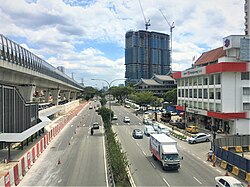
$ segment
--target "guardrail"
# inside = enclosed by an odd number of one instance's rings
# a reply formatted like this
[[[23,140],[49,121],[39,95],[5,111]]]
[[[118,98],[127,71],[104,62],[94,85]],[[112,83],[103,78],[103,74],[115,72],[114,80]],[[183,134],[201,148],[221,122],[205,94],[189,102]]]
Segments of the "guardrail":
[[[0,59],[4,60],[17,65],[27,68],[32,70],[49,76],[62,81],[66,83],[74,86],[82,90],[83,86],[75,81],[65,74],[60,71],[56,68],[48,63],[44,60],[29,51],[21,46],[17,44],[1,34],[0,35]]]

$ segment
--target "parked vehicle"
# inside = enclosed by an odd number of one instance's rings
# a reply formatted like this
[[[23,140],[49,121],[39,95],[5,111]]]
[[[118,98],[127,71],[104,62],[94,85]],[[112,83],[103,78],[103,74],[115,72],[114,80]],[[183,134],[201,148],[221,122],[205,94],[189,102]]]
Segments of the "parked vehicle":
[[[192,133],[198,133],[198,127],[196,125],[192,125],[186,128],[186,130],[187,132]]]
[[[168,135],[166,136],[170,136],[170,132],[166,126],[162,124],[159,124],[158,127],[157,131],[159,135],[160,134],[162,133]]]
[[[231,176],[217,176],[219,177],[215,177],[216,185],[216,187],[244,187],[244,185],[239,181],[233,177]]]
[[[132,133],[132,136],[135,138],[143,138],[143,134],[141,130],[139,129],[134,129]]]
[[[155,134],[156,132],[152,126],[148,125],[146,125],[144,130],[144,134],[148,136],[150,136],[150,134]]]
[[[177,113],[173,111],[169,111],[169,112],[171,115],[172,116],[176,116],[177,114]]]
[[[211,139],[211,135],[209,134],[203,133],[199,133],[193,136],[188,139],[188,143],[193,144],[191,143],[195,144],[196,143],[210,141]]]
[[[118,119],[116,115],[113,115],[112,120],[117,120]]]
[[[181,129],[185,129],[186,127],[185,123],[181,122],[176,122],[176,124],[175,124],[177,128]]]
[[[130,123],[130,118],[126,116],[125,116],[123,120],[125,123]]]
[[[94,122],[93,125],[93,129],[99,129],[99,123],[98,122]]]
[[[91,106],[90,104],[89,109],[93,109],[92,104]]]
[[[150,144],[149,142],[150,148],[150,150],[154,159],[160,161],[162,165],[162,169],[164,170],[169,169],[173,169],[178,170],[180,167],[180,158],[179,153],[177,147],[177,142],[171,138],[164,134],[151,134],[150,139]]]
[[[162,113],[161,116],[161,121],[168,123],[170,120],[171,122],[171,113],[167,112],[166,113]]]

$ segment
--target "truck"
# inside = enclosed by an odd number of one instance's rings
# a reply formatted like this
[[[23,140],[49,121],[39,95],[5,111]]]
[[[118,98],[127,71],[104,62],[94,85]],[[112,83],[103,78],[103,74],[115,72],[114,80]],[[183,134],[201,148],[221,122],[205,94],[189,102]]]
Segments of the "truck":
[[[167,170],[171,169],[174,170],[178,170],[180,167],[180,160],[184,157],[180,158],[179,153],[177,147],[177,142],[170,137],[165,134],[151,134],[149,144],[150,150],[155,161],[156,160],[157,160],[161,162],[162,168],[163,170]]]

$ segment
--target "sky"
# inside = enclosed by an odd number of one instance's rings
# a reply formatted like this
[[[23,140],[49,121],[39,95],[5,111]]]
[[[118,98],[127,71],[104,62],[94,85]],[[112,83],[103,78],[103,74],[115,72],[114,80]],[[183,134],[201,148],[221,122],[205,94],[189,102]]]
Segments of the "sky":
[[[92,79],[104,79],[109,83],[116,79],[125,79],[125,35],[127,31],[132,30],[136,31],[141,30],[145,30],[145,19],[150,19],[150,26],[148,31],[160,32],[170,34],[170,28],[167,21],[171,24],[174,22],[175,27],[173,30],[173,50],[172,71],[182,71],[192,66],[193,61],[193,57],[198,58],[202,53],[222,46],[222,41],[224,37],[231,35],[244,34],[244,0],[140,0],[145,17],[144,19],[143,14],[140,7],[139,0],[0,0],[0,33],[19,44],[46,61],[55,67],[64,66],[68,75],[86,86],[92,86],[100,88],[107,85],[105,81],[91,80]],[[111,86],[116,86],[125,82],[124,80],[115,80]],[[166,21],[159,10],[161,10],[167,19]]]

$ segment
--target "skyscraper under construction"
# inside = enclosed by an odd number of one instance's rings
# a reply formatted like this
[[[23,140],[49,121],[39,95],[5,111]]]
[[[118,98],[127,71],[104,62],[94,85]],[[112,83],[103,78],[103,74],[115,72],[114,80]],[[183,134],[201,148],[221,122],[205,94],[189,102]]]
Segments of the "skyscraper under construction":
[[[138,31],[129,31],[126,33],[125,52],[125,63],[126,69],[125,71],[126,85],[136,83],[142,78],[146,79],[150,79],[154,74],[161,75],[165,75],[169,73],[171,69],[170,56],[169,35],[163,33],[144,31],[140,30]]]

